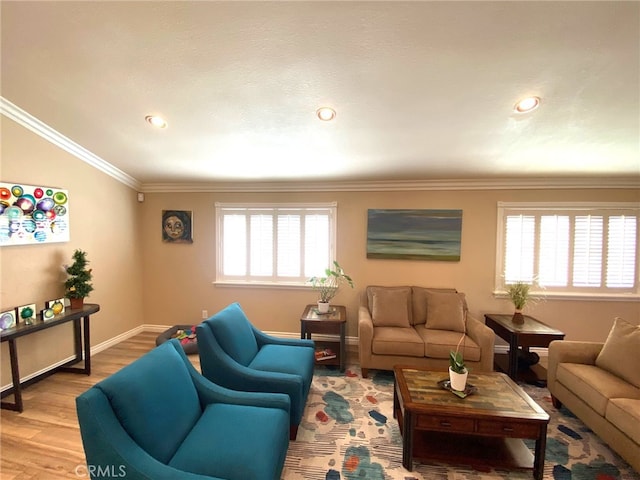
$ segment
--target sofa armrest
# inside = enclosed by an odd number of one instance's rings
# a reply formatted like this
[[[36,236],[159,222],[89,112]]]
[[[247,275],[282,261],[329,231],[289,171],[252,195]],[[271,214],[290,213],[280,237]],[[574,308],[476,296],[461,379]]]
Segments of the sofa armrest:
[[[481,351],[480,367],[483,372],[489,372],[493,371],[494,361],[494,352],[495,332],[481,321],[467,313],[467,323],[466,325],[467,335],[480,347]]]
[[[548,359],[547,382],[549,390],[553,390],[556,380],[557,369],[560,363],[573,363],[595,365],[595,361],[605,343],[599,342],[573,341],[565,340],[555,340],[550,343],[548,350]]]
[[[369,311],[366,306],[360,306],[358,312],[358,332],[359,354],[359,358],[361,367],[367,368],[371,363],[373,331],[374,328],[372,319]]]
[[[266,393],[260,390],[251,392],[238,390],[232,390],[219,385],[209,380],[196,370],[177,340],[173,339],[169,341],[174,347],[183,360],[190,374],[199,396],[202,408],[211,403],[224,403],[282,409],[289,413],[291,408],[291,403],[289,395],[289,391],[281,391],[277,393]],[[271,374],[271,372],[263,372],[267,375],[271,375],[274,377],[269,377],[273,384],[277,384],[280,377],[285,376],[294,377],[294,384],[290,388],[303,388],[296,380],[296,376],[285,374]],[[288,386],[284,386],[281,390],[286,390]]]

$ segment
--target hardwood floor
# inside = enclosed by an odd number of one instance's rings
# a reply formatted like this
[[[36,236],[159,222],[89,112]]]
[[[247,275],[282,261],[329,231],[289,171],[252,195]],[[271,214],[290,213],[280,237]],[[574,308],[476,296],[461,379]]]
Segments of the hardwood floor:
[[[153,332],[145,332],[137,335],[93,356],[91,376],[68,373],[56,373],[41,381],[28,387],[23,391],[24,411],[20,413],[7,410],[0,410],[0,480],[31,480],[86,479],[85,458],[75,408],[75,398],[96,383],[112,374],[153,348],[158,334]],[[190,355],[190,359],[199,371],[199,360],[197,355]]]

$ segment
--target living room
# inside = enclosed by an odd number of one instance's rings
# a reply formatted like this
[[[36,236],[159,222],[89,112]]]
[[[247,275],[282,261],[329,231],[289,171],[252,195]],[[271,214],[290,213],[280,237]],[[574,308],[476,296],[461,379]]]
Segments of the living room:
[[[206,311],[211,315],[233,302],[239,302],[253,323],[264,331],[288,337],[299,337],[301,312],[317,299],[310,287],[272,287],[216,283],[215,203],[337,203],[336,258],[355,282],[355,289],[343,288],[333,302],[347,307],[347,342],[351,349],[357,348],[359,296],[367,285],[416,285],[432,287],[451,287],[465,293],[471,316],[481,319],[490,312],[510,313],[514,308],[504,293],[496,289],[498,202],[543,202],[638,203],[640,199],[640,177],[637,163],[629,165],[629,156],[621,155],[622,168],[616,172],[615,147],[611,156],[599,157],[599,166],[582,167],[577,159],[566,161],[573,166],[560,173],[538,171],[531,165],[516,165],[521,174],[445,176],[425,172],[419,179],[414,174],[401,178],[355,180],[351,178],[298,178],[265,182],[242,179],[235,181],[143,181],[115,166],[119,158],[93,155],[91,145],[68,143],[73,133],[55,128],[56,118],[42,118],[38,108],[29,108],[4,93],[0,121],[2,139],[0,163],[1,181],[60,187],[69,191],[71,239],[66,243],[0,247],[1,282],[0,301],[3,310],[35,302],[40,310],[46,301],[63,296],[63,264],[69,264],[75,248],[87,251],[95,289],[86,301],[100,305],[101,311],[92,317],[91,330],[93,352],[97,353],[143,331],[159,332],[175,324],[198,324]],[[459,262],[367,259],[367,213],[369,209],[446,209],[463,211]],[[524,312],[563,332],[568,340],[605,341],[615,316],[639,323],[640,304],[636,295],[601,299],[596,296],[545,296]],[[45,331],[20,340],[20,373],[24,380],[68,359],[74,349],[70,325]],[[163,210],[191,210],[193,221],[193,243],[178,244],[162,242],[161,223]],[[623,96],[638,117],[638,93],[632,89]],[[9,386],[11,375],[8,363],[3,361],[0,382],[3,390]],[[626,152],[637,152],[637,128]],[[83,124],[87,119],[81,114],[65,121]],[[3,81],[10,76],[3,59]],[[8,349],[4,342],[0,354],[7,359]],[[638,65],[637,45],[630,50]],[[153,143],[153,133],[139,142]],[[3,10],[3,30],[8,17]]]

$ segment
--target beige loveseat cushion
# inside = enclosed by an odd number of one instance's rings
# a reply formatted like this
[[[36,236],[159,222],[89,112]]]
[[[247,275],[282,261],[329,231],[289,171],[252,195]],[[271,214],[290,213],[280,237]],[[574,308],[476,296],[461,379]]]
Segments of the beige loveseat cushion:
[[[426,329],[424,325],[418,325],[414,327],[424,342],[424,346],[425,356],[431,358],[448,359],[450,351],[456,351],[459,344],[459,350],[462,354],[465,361],[471,361],[476,362],[480,361],[481,355],[481,348],[475,341],[468,336],[455,331],[439,330]]]
[[[368,292],[371,316],[374,327],[402,327],[409,328],[411,325],[410,297],[411,291],[410,287],[369,287]]]
[[[597,366],[629,382],[640,389],[640,325],[633,325],[621,318],[616,317],[613,325],[602,349],[595,362]]]
[[[453,288],[431,288],[415,286],[411,287],[412,295],[411,293],[412,303],[412,325],[426,324],[427,316],[427,292],[444,292],[457,293],[457,290]],[[466,302],[465,304],[465,310],[467,309]]]
[[[614,398],[637,398],[639,393],[637,388],[618,377],[594,365],[571,363],[562,363],[558,365],[556,375],[557,381],[586,403],[600,415],[604,417],[609,399]]]
[[[466,313],[464,307],[465,303],[463,293],[427,291],[426,295],[427,299],[427,311],[426,328],[429,329],[453,331],[463,333],[465,332],[465,317]]]
[[[372,353],[379,355],[392,355],[418,357],[424,357],[425,353],[423,340],[414,328],[382,327],[375,327],[372,342]]]
[[[640,399],[622,398],[615,398],[610,400],[606,410],[606,419],[627,435],[638,444],[640,444]]]

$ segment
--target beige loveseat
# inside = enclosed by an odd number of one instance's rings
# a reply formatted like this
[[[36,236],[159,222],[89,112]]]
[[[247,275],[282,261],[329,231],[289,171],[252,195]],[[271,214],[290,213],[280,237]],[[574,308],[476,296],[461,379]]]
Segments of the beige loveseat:
[[[605,343],[570,341],[553,341],[549,346],[547,381],[554,405],[558,408],[563,404],[589,427],[604,441],[636,470],[640,472],[640,326],[631,324],[621,319],[617,318]]]
[[[414,365],[436,370],[447,371],[449,364],[449,353],[460,345],[467,366],[472,372],[493,371],[495,333],[482,322],[469,315],[464,294],[452,289],[428,288],[416,286],[368,286],[361,295],[358,326],[359,340],[359,357],[363,377],[367,377],[369,369],[392,370],[395,365]]]

